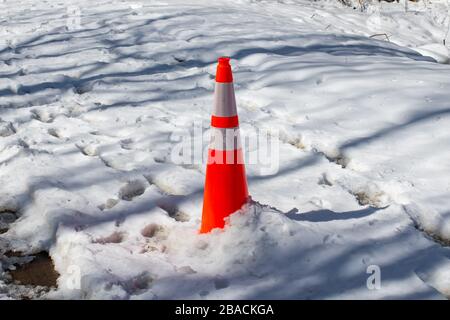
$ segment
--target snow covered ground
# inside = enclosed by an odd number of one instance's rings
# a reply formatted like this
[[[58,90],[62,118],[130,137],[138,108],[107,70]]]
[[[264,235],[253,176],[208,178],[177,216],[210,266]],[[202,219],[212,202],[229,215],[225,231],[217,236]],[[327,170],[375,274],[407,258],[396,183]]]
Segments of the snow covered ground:
[[[440,299],[450,297],[450,70],[447,48],[443,45],[448,23],[446,11],[401,10],[401,4],[384,4],[382,10],[362,12],[324,1],[120,1],[116,0],[88,1],[0,1],[0,231],[0,298],[21,297],[21,289],[8,283],[7,269],[13,266],[7,250],[30,254],[48,250],[60,275],[57,288],[44,296],[51,298],[152,299],[224,299],[267,298],[304,299],[389,298]],[[225,231],[199,235],[205,164],[177,164],[171,155],[180,142],[173,138],[191,132],[195,121],[207,129],[211,113],[216,57],[231,55],[242,133],[267,129],[279,141],[279,171],[262,175],[259,165],[248,165],[249,187],[253,202],[231,217]],[[380,271],[381,286],[373,288],[366,283],[375,269]]]

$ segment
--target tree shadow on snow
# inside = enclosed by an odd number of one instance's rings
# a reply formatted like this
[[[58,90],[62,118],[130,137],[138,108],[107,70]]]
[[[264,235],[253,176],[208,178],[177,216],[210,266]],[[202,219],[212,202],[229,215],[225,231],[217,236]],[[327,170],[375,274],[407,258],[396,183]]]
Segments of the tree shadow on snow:
[[[239,37],[234,40],[214,40],[207,44],[193,42],[182,36],[175,41],[185,41],[187,45],[166,55],[176,57],[171,60],[163,59],[163,55],[138,48],[132,53],[121,50],[138,45],[150,44],[156,40],[145,36],[153,34],[152,24],[162,20],[171,21],[191,13],[184,12],[144,20],[126,30],[130,35],[127,40],[108,38],[112,26],[105,24],[97,28],[69,31],[58,29],[36,36],[17,44],[12,48],[6,48],[0,51],[0,58],[8,64],[19,62],[41,67],[44,75],[49,65],[48,59],[79,54],[94,49],[105,49],[111,54],[110,62],[91,61],[84,65],[87,69],[79,72],[79,77],[65,75],[66,71],[78,71],[81,66],[74,64],[54,67],[51,72],[63,74],[57,79],[45,76],[37,82],[20,84],[17,91],[7,87],[0,88],[2,107],[19,108],[50,103],[58,100],[58,96],[70,90],[82,94],[91,91],[95,95],[94,83],[110,81],[110,91],[120,95],[116,101],[89,109],[93,111],[125,106],[146,106],[156,102],[181,99],[188,89],[177,86],[177,79],[173,80],[172,91],[163,92],[158,88],[150,88],[143,98],[131,100],[127,91],[120,88],[121,84],[134,82],[151,82],[150,76],[161,75],[193,68],[201,69],[212,66],[217,61],[199,57],[197,52],[207,52],[235,46],[239,48],[230,55],[239,60],[258,53],[263,53],[284,56],[301,56],[306,54],[321,53],[336,56],[366,56],[401,57],[419,61],[433,61],[410,50],[398,46],[361,37],[340,35],[298,34],[282,37],[257,36],[251,40],[277,43],[281,40],[299,42],[312,38],[318,39],[321,45],[275,45],[270,49],[258,47],[250,41],[244,44]],[[325,258],[313,266],[308,264],[308,260],[313,260],[324,245],[319,244],[300,252],[287,250],[268,257],[265,263],[276,265],[279,271],[276,275],[254,275],[254,283],[273,279],[265,285],[248,291],[240,298],[278,299],[290,297],[305,298],[332,298],[338,294],[365,286],[367,276],[364,262],[355,270],[349,267],[349,261],[357,261],[363,253],[384,247],[388,248],[404,245],[413,240],[413,234],[404,232],[384,239],[375,244],[371,239],[363,239],[355,246],[340,249],[335,254]],[[120,211],[104,212],[105,215],[70,217],[63,215],[55,223],[55,227],[61,222],[88,227],[125,219],[134,215],[146,213],[159,206],[165,206],[167,211],[202,195],[203,190],[199,189],[186,196],[161,195]],[[43,175],[30,184],[30,192],[56,187],[62,182],[67,190],[73,192],[108,179],[115,179],[128,173],[99,178],[94,175],[89,167],[81,166],[56,177]],[[450,109],[415,114],[404,123],[385,128],[365,137],[358,137],[339,146],[342,152],[376,140],[398,131],[427,120],[450,113]],[[297,221],[322,222],[361,218],[376,214],[379,209],[367,208],[356,211],[338,213],[327,210],[322,210],[300,214],[288,213],[288,217]],[[411,266],[427,252],[425,248],[407,256],[398,255],[382,266],[384,281],[395,281],[411,275]],[[267,180],[296,172],[320,161],[322,155],[312,154],[296,162],[285,164],[276,175],[250,177],[249,182]],[[68,46],[59,52],[27,57],[28,50],[35,50],[64,41]],[[122,63],[130,58],[150,64],[130,70],[109,71],[107,67]],[[249,274],[237,274],[229,275],[229,281],[232,286],[244,286]],[[416,299],[430,297],[433,290],[408,295],[392,294],[393,298],[398,297]],[[191,295],[190,289],[200,280],[184,277],[183,281],[192,282],[189,291],[183,293],[182,288],[172,291],[182,297]],[[86,41],[87,49],[71,48],[70,39]],[[21,72],[12,72],[0,76],[20,80]],[[84,172],[86,179],[76,180],[75,172]],[[28,193],[24,198],[24,207],[33,200]],[[207,95],[213,93],[203,88],[200,94]],[[330,39],[344,45],[326,44]],[[150,166],[142,172],[151,172],[155,169]],[[19,103],[13,99],[19,96],[23,98]],[[307,279],[312,273],[315,279]],[[48,246],[53,245],[54,236]],[[205,278],[206,283],[212,279]],[[50,89],[51,93],[44,94]]]
[[[199,14],[194,10],[162,16],[158,18],[144,19],[138,23],[132,21],[126,30],[129,36],[125,38],[113,36],[116,31],[114,24],[104,23],[96,28],[87,28],[70,31],[60,27],[30,38],[12,47],[7,47],[0,51],[0,58],[10,64],[16,62],[32,65],[42,65],[43,72],[49,63],[48,59],[87,53],[91,50],[105,50],[111,58],[107,63],[89,57],[90,63],[80,65],[88,68],[79,72],[79,77],[65,75],[70,69],[79,70],[80,64],[67,65],[52,70],[53,74],[59,71],[63,76],[56,79],[33,83],[22,83],[16,91],[8,87],[0,88],[0,97],[9,97],[24,96],[26,102],[17,103],[13,102],[4,104],[13,107],[36,105],[36,95],[49,90],[53,90],[51,94],[38,100],[39,104],[55,102],[55,91],[62,93],[68,90],[79,92],[84,88],[92,87],[94,82],[118,80],[110,90],[119,91],[120,83],[133,78],[163,74],[194,68],[202,69],[217,62],[203,57],[197,53],[236,47],[231,56],[235,59],[240,60],[257,53],[263,53],[284,56],[299,56],[312,53],[321,53],[336,56],[374,56],[403,57],[420,61],[431,61],[430,58],[424,57],[412,50],[384,42],[357,36],[324,34],[296,34],[276,37],[256,36],[244,44],[239,37],[233,40],[212,39],[208,44],[192,42],[189,36],[179,36],[176,41],[187,41],[181,48],[163,54],[159,52],[150,52],[140,47],[153,43],[158,44],[159,37],[153,37],[153,24],[166,20],[169,26],[177,26],[178,18]],[[148,63],[145,67],[122,71],[106,71],[107,68],[127,61],[127,58]],[[174,91],[153,99],[137,101],[136,104],[171,100],[185,89],[177,89],[176,79],[174,82]],[[54,53],[36,54],[27,55],[27,53],[61,43],[67,44],[65,48]],[[129,100],[125,89],[123,102],[117,101],[110,106],[126,105]],[[274,44],[267,48],[251,45],[262,41]],[[304,45],[278,45],[279,41],[305,43]],[[86,47],[80,49],[77,41],[86,41]],[[321,44],[308,44],[312,39]],[[121,16],[126,17],[128,11],[124,10]],[[20,73],[13,77],[21,80]],[[124,50],[135,47],[136,51]],[[77,44],[72,46],[72,39]],[[149,78],[140,81],[145,83]],[[174,57],[171,61],[166,57]],[[153,89],[149,88],[149,94]]]

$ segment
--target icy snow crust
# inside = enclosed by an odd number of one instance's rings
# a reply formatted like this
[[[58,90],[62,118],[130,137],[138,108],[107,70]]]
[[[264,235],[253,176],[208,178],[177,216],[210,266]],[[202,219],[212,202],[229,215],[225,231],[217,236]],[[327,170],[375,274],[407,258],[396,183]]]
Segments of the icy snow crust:
[[[447,246],[450,240],[450,68],[405,46],[442,53],[440,24],[425,14],[408,15],[390,14],[391,43],[367,37],[378,32],[366,14],[330,3],[291,2],[213,1],[120,1],[76,2],[8,1],[0,2],[0,173],[0,227],[9,230],[0,236],[0,252],[19,251],[28,254],[48,249],[59,273],[58,288],[46,296],[51,298],[116,299],[168,299],[319,298],[324,299],[433,298],[440,299],[450,296],[450,254]],[[202,121],[207,128],[212,105],[215,61],[221,55],[231,55],[242,131],[257,128],[280,132],[280,172],[261,177],[256,166],[248,166],[250,192],[254,201],[232,216],[225,230],[199,236],[204,165],[176,165],[169,156],[176,143],[171,136],[192,129],[192,121]],[[7,257],[0,259],[0,298],[18,297],[17,287],[6,284]],[[67,28],[67,6],[75,4],[81,8],[81,28]],[[381,289],[367,289],[368,267],[375,265],[381,269]]]

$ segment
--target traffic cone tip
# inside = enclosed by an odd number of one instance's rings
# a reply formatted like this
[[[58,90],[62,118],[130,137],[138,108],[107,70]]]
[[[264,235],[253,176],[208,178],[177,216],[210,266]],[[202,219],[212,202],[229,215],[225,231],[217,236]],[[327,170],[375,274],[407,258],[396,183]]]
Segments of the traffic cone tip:
[[[220,57],[218,60],[217,70],[216,75],[216,82],[223,83],[229,83],[233,82],[232,69],[231,71],[230,61],[230,57]]]

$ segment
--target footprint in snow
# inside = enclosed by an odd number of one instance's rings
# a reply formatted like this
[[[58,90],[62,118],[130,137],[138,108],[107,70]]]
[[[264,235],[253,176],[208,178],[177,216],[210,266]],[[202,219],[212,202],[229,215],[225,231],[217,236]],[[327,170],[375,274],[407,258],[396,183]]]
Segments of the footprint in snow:
[[[86,156],[97,156],[98,154],[98,150],[96,145],[90,144],[85,146],[80,145],[76,145],[79,150]]]
[[[218,290],[223,289],[228,287],[229,285],[229,281],[227,279],[219,277],[218,277],[214,279],[214,285],[217,291]]]
[[[122,149],[127,150],[132,150],[134,140],[132,139],[128,138],[130,139],[124,139],[120,141],[120,145]]]
[[[147,186],[143,181],[137,180],[132,180],[134,181],[130,181],[119,190],[119,198],[126,201],[130,201],[134,198],[143,194],[144,193]]]
[[[147,238],[147,242],[143,249],[142,253],[149,252],[160,252],[165,253],[167,250],[167,246],[162,242],[167,239],[169,234],[169,230],[165,227],[161,225],[155,223],[151,223],[143,228],[141,231],[141,235]]]
[[[328,152],[320,150],[316,148],[313,148],[312,151],[326,158],[329,162],[334,163],[340,166],[344,169],[346,169],[351,161],[351,159],[347,156],[339,152],[340,151],[334,152]]]
[[[302,137],[297,137],[295,138],[287,139],[286,142],[296,148],[301,150],[305,150],[306,148],[304,141],[303,143]]]
[[[6,137],[12,135],[16,133],[16,131],[14,127],[11,122],[4,121],[0,119],[0,136],[2,137]]]
[[[388,206],[391,202],[389,195],[382,190],[369,186],[362,189],[355,191],[349,191],[354,196],[357,201],[359,205],[364,206],[368,205],[372,207],[379,208],[384,208]]]
[[[116,231],[111,234],[107,236],[98,238],[93,241],[93,243],[105,244],[112,243],[121,243],[124,239],[124,234],[125,233]]]
[[[319,179],[318,182],[319,185],[328,186],[333,186],[333,180],[326,174],[328,173],[323,173]]]
[[[62,132],[58,129],[54,128],[49,128],[47,131],[49,135],[50,135],[56,138],[61,139],[63,138]]]
[[[103,204],[98,207],[99,209],[103,211],[104,210],[110,209],[114,207],[119,201],[118,199],[114,199],[110,198]]]
[[[124,282],[123,281],[123,285],[127,290],[127,291],[131,292],[136,295],[144,292],[149,289],[149,288],[155,279],[147,272],[145,272],[131,279]]]
[[[170,196],[163,199],[158,202],[158,207],[165,211],[169,216],[170,217],[179,222],[186,222],[190,220],[190,216],[186,213],[180,210],[176,204],[175,203],[180,201],[180,199],[185,198],[182,196]]]
[[[147,238],[154,238],[163,239],[167,238],[168,232],[166,228],[161,225],[155,223],[151,223],[143,228],[141,231],[142,236],[143,236]]]
[[[89,92],[93,90],[94,86],[97,83],[95,82],[86,82],[88,83],[84,83],[76,85],[74,88],[75,93],[82,95]]]
[[[54,115],[51,113],[45,110],[44,110],[35,109],[30,111],[32,115],[32,118],[44,123],[49,123],[53,122],[54,118]]]
[[[176,267],[176,271],[180,273],[187,274],[194,274],[198,272],[196,271],[191,267],[189,266],[183,266],[181,267]]]

